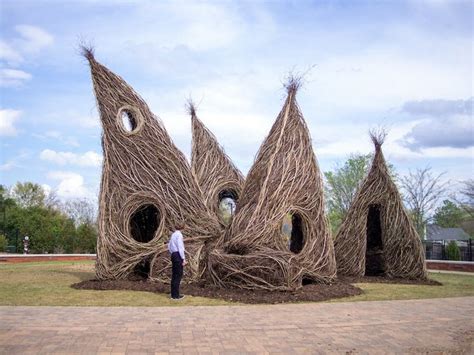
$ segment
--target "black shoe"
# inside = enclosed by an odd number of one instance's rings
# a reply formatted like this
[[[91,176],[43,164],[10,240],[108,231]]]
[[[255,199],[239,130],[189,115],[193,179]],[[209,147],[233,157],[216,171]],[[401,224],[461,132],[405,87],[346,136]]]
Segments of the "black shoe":
[[[186,297],[184,295],[180,295],[180,296],[176,298],[177,297],[171,297],[171,299],[176,300],[180,300]]]

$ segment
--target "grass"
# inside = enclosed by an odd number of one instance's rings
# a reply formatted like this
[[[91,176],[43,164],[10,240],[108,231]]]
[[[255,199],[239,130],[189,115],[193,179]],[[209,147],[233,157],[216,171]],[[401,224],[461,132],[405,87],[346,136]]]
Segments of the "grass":
[[[78,262],[40,262],[34,263],[0,264],[0,305],[23,306],[184,306],[217,305],[230,304],[222,300],[188,296],[180,301],[170,300],[168,295],[147,292],[129,291],[111,291],[77,290],[70,287],[71,284],[94,278],[94,261],[82,261]]]
[[[470,275],[446,273],[429,272],[429,278],[443,284],[441,286],[421,285],[384,284],[378,283],[358,283],[357,286],[363,289],[364,293],[360,295],[351,297],[333,300],[330,302],[365,301],[371,301],[421,299],[474,296],[474,275]]]
[[[81,281],[90,279],[94,277],[94,261],[81,261],[79,262],[48,262],[9,264],[0,264],[0,305],[23,306],[188,306],[211,305],[227,305],[231,303],[221,300],[188,296],[184,300],[177,302],[169,299],[168,295],[134,291],[107,291],[77,290],[70,287],[71,284]],[[442,282],[443,286],[404,285],[367,283],[356,284],[365,291],[362,295],[334,300],[332,302],[351,301],[362,301],[429,298],[474,296],[474,276],[455,274],[430,273],[430,278]]]

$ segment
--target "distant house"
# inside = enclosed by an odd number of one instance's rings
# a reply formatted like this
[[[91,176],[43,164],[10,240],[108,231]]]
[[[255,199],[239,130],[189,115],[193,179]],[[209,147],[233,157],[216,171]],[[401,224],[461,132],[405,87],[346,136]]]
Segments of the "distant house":
[[[470,236],[461,228],[447,228],[441,227],[435,224],[429,224],[426,228],[426,240],[433,241],[438,241],[442,240],[451,241],[451,240],[458,241],[464,241],[469,240]]]

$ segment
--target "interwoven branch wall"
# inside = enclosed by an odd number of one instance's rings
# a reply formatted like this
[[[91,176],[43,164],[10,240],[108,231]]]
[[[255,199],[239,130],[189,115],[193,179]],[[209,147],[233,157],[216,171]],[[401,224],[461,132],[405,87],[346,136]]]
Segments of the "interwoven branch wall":
[[[200,279],[205,270],[207,256],[206,241],[218,239],[220,232],[220,228],[216,217],[207,209],[201,192],[185,157],[173,143],[159,119],[153,115],[146,104],[124,80],[96,61],[90,49],[84,49],[84,54],[90,65],[94,89],[103,129],[102,143],[104,156],[99,207],[99,234],[97,252],[96,274],[99,279],[116,279],[125,278],[133,274],[137,266],[147,260],[150,271],[149,278],[166,280],[170,277],[169,258],[165,244],[178,221],[186,221],[186,227],[183,231],[187,248],[189,265],[186,269],[187,277],[192,280]],[[150,215],[153,222],[158,225],[152,239],[147,242],[138,242],[134,236],[131,218],[146,205],[153,205],[160,213]],[[121,118],[123,114],[129,117],[132,130],[127,132]],[[144,227],[140,224],[136,228]]]
[[[192,141],[191,164],[192,171],[196,178],[203,193],[205,202],[209,210],[218,216],[219,197],[220,193],[226,190],[231,190],[236,193],[237,199],[241,194],[244,178],[241,172],[235,166],[219,144],[216,138],[197,117],[195,109],[191,102],[188,106],[192,122]],[[223,220],[219,219],[222,227],[225,228],[226,226]]]
[[[389,277],[412,278],[426,278],[426,273],[424,248],[411,220],[405,210],[399,192],[388,171],[381,148],[385,134],[370,134],[375,146],[375,153],[370,172],[362,184],[335,239],[335,249],[338,273],[342,275],[364,276],[366,269],[367,225],[369,206],[374,205],[380,205],[381,236],[383,247],[382,257],[385,265],[385,275]]]
[[[213,251],[210,256],[209,267],[210,276],[215,284],[223,286],[232,286],[251,289],[256,288],[275,290],[289,290],[301,287],[303,278],[321,282],[329,282],[335,277],[336,269],[333,244],[324,210],[324,204],[322,180],[313,150],[308,129],[296,101],[295,97],[298,86],[297,81],[289,81],[287,99],[270,132],[260,148],[253,166],[247,176],[234,219],[226,234],[223,248]],[[282,232],[282,221],[288,213],[299,215],[302,219],[304,242],[302,250],[296,254],[291,252]]]

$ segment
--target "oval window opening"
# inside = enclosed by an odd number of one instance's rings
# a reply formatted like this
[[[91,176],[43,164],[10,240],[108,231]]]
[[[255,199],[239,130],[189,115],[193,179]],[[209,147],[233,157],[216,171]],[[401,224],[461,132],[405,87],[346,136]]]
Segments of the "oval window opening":
[[[137,119],[132,111],[126,109],[122,109],[120,113],[120,117],[124,128],[127,132],[132,132],[136,129],[138,125],[137,123]]]
[[[137,241],[142,243],[146,243],[150,241],[154,238],[156,231],[159,226],[161,217],[158,208],[151,204],[141,206],[137,211],[135,211],[132,215],[130,219],[130,232],[132,237]]]
[[[219,198],[218,213],[221,219],[226,225],[230,224],[230,223],[235,212],[236,207],[236,203],[238,199],[237,193],[231,189],[227,189],[229,190],[224,190],[220,192],[218,198]]]
[[[304,244],[304,227],[302,218],[299,214],[295,213],[291,215],[291,228],[289,246],[290,251],[296,254],[300,253],[303,248]]]

